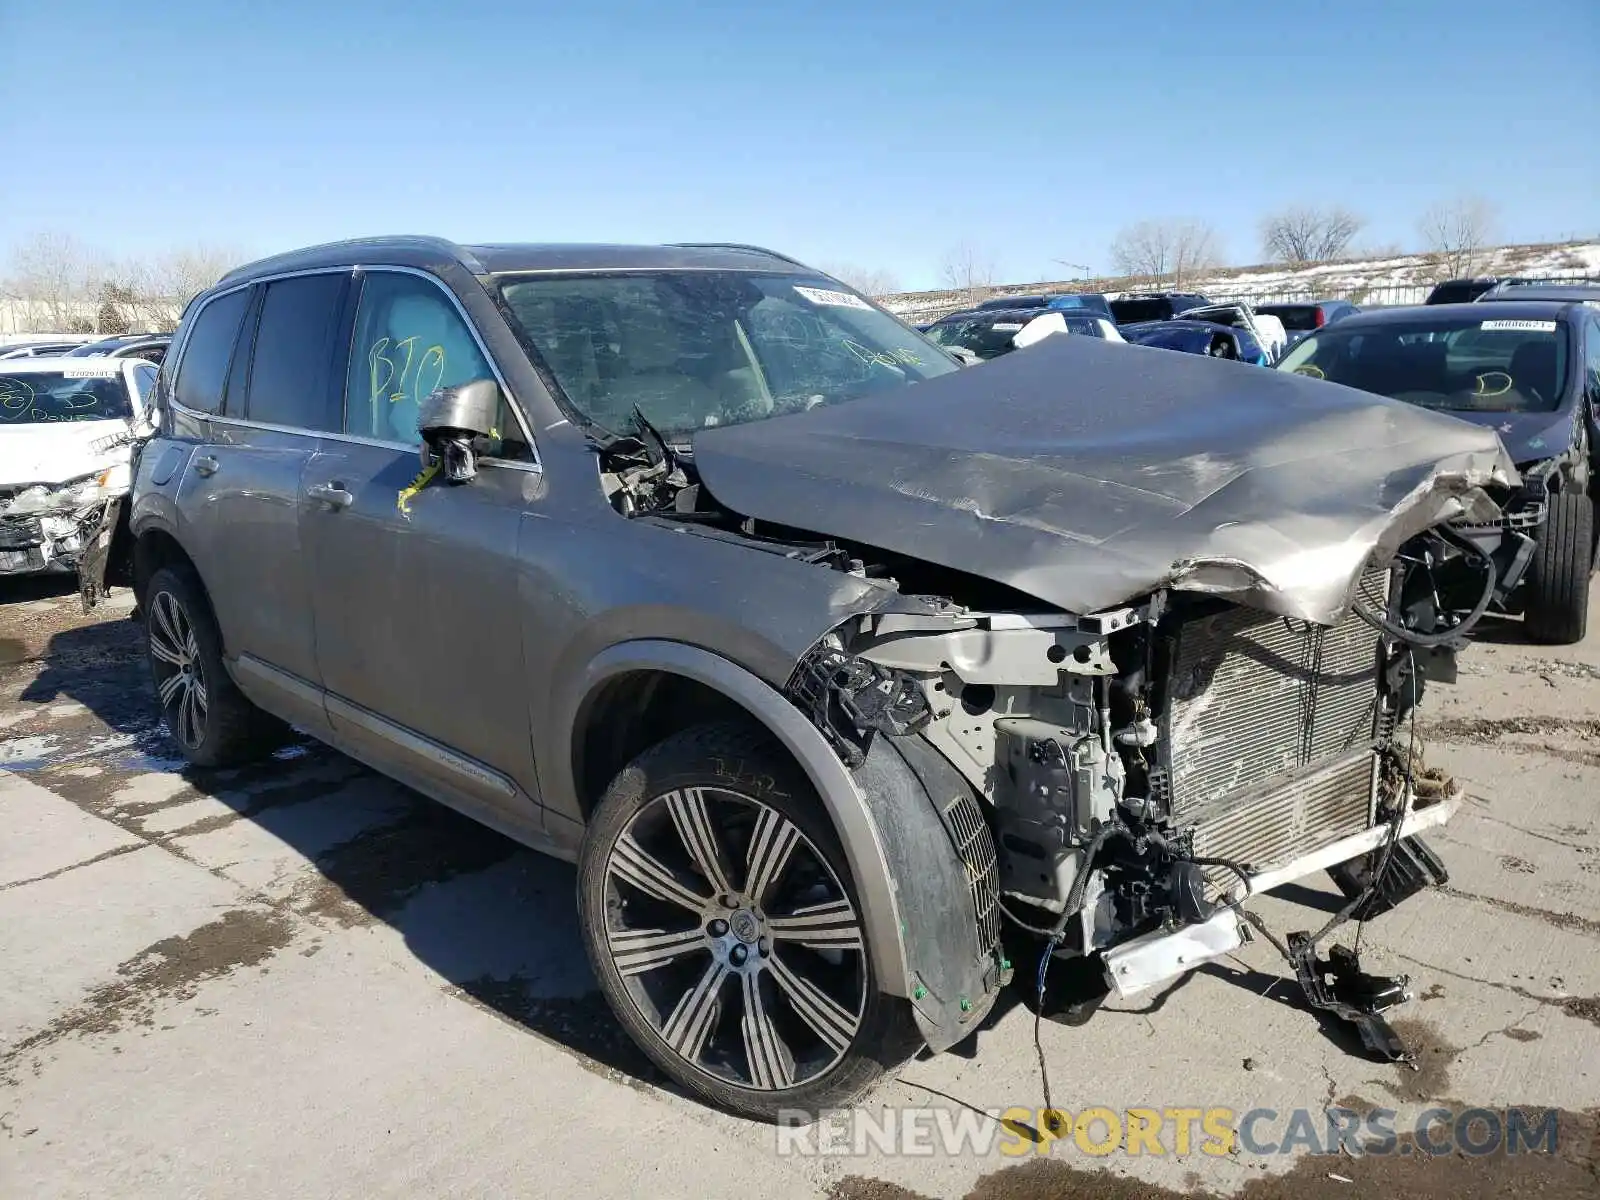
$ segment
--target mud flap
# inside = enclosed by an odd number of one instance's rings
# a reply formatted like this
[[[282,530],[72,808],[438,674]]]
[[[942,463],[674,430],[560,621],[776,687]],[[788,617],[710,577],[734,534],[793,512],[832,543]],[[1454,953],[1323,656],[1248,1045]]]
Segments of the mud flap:
[[[1012,974],[999,946],[998,879],[993,839],[979,802],[969,783],[919,736],[873,738],[863,760],[853,773],[880,832],[902,919],[901,935],[911,986],[910,1000],[919,1032],[933,1051],[943,1051],[963,1040],[977,1028]]]
[[[108,593],[111,583],[126,583],[126,574],[120,559],[129,553],[125,497],[118,497],[106,503],[84,540],[77,567],[78,589],[84,612],[89,613]]]

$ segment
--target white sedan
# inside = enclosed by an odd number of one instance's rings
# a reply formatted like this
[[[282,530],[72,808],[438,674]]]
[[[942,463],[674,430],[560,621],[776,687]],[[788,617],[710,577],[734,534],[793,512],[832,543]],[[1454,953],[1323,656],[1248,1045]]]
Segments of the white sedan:
[[[146,430],[146,416],[157,373],[155,365],[141,360],[34,357],[0,361],[0,576],[73,570],[106,504],[129,490],[131,445]]]

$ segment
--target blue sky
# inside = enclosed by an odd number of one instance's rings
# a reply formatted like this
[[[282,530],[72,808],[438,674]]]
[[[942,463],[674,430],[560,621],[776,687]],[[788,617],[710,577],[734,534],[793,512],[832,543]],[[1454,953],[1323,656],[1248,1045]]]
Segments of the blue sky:
[[[1009,280],[1070,276],[1054,259],[1104,268],[1117,228],[1142,217],[1191,216],[1215,225],[1231,262],[1258,261],[1257,219],[1291,201],[1344,202],[1370,217],[1362,243],[1414,245],[1417,215],[1436,199],[1470,191],[1491,200],[1507,241],[1600,235],[1600,5],[1593,0],[1529,0],[1502,6],[1459,0],[1345,0],[1329,5],[1176,2],[985,4],[947,0],[810,5],[588,2],[450,5],[409,0],[127,5],[0,2],[0,132],[17,165],[0,206],[0,253],[34,230],[62,230],[116,254],[144,254],[200,240],[262,252],[361,233],[428,232],[465,240],[740,240],[768,244],[813,261],[889,269],[908,287],[934,285],[943,254],[964,240],[996,260]]]

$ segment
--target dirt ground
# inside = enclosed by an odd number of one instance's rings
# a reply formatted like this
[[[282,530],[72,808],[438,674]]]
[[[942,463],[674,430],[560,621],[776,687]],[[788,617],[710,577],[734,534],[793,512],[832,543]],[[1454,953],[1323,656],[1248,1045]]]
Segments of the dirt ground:
[[[86,619],[68,581],[0,581],[0,1196],[537,1194],[830,1197],[834,1200],[1238,1197],[1242,1198],[1600,1196],[1595,1118],[1600,1090],[1600,632],[1578,647],[1529,648],[1516,621],[1486,621],[1455,686],[1431,689],[1421,727],[1429,757],[1466,785],[1462,813],[1428,840],[1450,866],[1450,882],[1367,924],[1360,947],[1369,970],[1409,975],[1413,999],[1395,1013],[1419,1069],[1374,1061],[1339,1023],[1318,1021],[1263,940],[1139,1002],[1114,1003],[1080,1027],[1045,1021],[1038,1032],[1057,1107],[1070,1111],[1271,1110],[1255,1142],[1284,1141],[1289,1114],[1394,1112],[1392,1152],[1323,1145],[1330,1153],[1173,1144],[1139,1154],[1132,1138],[1051,1140],[1016,1112],[1044,1104],[1031,1013],[1010,1002],[957,1052],[908,1064],[861,1107],[866,1115],[970,1120],[980,1143],[933,1149],[864,1140],[798,1150],[771,1128],[724,1117],[669,1089],[620,1032],[596,991],[575,930],[573,874],[313,743],[295,743],[259,767],[209,774],[183,768],[158,721],[125,596]],[[1509,1123],[1509,1110],[1554,1115],[1555,1139],[1535,1152],[1471,1154],[1413,1136],[1423,1112],[1476,1110]],[[1257,911],[1278,932],[1320,926],[1339,899],[1321,875],[1260,899]]]

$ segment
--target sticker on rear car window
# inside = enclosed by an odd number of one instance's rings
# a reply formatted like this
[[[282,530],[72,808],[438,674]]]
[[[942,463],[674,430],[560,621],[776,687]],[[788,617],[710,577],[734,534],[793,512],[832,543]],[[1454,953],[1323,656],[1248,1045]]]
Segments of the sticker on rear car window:
[[[796,285],[793,290],[814,305],[848,307],[870,310],[871,306],[858,297],[845,292],[807,287]]]
[[[1498,320],[1486,320],[1480,323],[1480,330],[1506,331],[1513,330],[1554,333],[1558,324],[1554,321],[1505,319]]]

